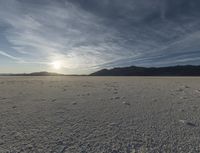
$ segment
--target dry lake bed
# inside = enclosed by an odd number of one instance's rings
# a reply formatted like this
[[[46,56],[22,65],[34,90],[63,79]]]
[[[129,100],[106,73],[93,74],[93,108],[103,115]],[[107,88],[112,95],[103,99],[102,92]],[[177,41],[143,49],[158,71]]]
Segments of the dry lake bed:
[[[200,78],[184,77],[0,77],[0,153],[160,153],[164,152],[169,153],[196,153],[200,152]]]

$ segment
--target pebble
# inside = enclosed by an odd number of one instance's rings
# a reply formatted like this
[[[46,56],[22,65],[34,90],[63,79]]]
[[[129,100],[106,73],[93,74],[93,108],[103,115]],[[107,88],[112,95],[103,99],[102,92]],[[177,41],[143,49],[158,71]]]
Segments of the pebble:
[[[60,145],[58,146],[57,147],[53,152],[55,152],[64,153],[68,147],[69,146]]]
[[[131,104],[125,101],[123,101],[123,104],[128,105],[129,105]]]
[[[158,99],[154,99],[151,101],[156,102],[158,101]]]
[[[118,151],[116,150],[112,150],[112,152],[110,153],[118,153]]]
[[[121,98],[119,97],[114,97],[110,98],[110,100],[115,100],[113,99],[117,100]]]
[[[113,99],[120,99],[120,97],[116,97]]]
[[[134,149],[129,153],[136,153],[136,150]]]
[[[180,97],[180,99],[187,99],[187,97]]]
[[[0,145],[3,145],[4,144],[3,140],[0,139]]]
[[[56,100],[57,99],[52,99],[52,102],[55,102]]]
[[[183,109],[179,109],[180,112],[185,112],[185,110]]]
[[[181,88],[177,89],[176,91],[180,92],[185,91]]]
[[[184,124],[187,125],[194,127],[197,126],[193,123],[185,120],[179,120],[179,122]]]
[[[73,102],[72,105],[76,105],[77,103],[78,102]]]
[[[112,126],[118,126],[118,124],[113,122],[108,125]]]
[[[189,86],[185,85],[181,86],[184,88],[191,88]]]
[[[7,98],[1,97],[0,96],[0,100],[5,100]]]
[[[17,108],[15,107],[17,106],[12,106],[13,109]]]

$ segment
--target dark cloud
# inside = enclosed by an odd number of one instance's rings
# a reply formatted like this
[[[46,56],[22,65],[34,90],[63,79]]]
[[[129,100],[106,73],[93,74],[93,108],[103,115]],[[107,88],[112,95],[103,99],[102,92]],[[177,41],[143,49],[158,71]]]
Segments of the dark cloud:
[[[136,19],[141,18],[146,18],[146,19],[150,18],[154,19],[158,17],[163,18],[173,18],[180,15],[184,15],[191,14],[195,15],[199,14],[200,10],[199,11],[200,3],[198,0],[155,0],[151,1],[147,0],[122,0],[124,1],[118,0],[100,0],[102,1],[96,0],[68,0],[71,2],[80,6],[84,9],[100,16],[107,17],[114,17],[113,19],[119,18],[119,17]],[[155,18],[152,17],[154,16]]]

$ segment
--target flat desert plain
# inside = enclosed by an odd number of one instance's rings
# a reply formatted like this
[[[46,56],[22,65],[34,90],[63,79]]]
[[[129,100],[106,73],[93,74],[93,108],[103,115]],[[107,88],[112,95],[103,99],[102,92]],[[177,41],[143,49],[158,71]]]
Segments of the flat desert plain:
[[[96,77],[76,77],[59,77],[0,77],[0,153],[159,153],[163,152],[170,153],[177,153],[200,152],[200,78],[196,77]]]

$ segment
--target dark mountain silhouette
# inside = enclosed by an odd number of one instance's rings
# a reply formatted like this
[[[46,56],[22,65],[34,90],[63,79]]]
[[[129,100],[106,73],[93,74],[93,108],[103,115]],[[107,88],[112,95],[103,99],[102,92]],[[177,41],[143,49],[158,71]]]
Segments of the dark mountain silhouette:
[[[63,74],[54,73],[48,72],[43,71],[45,72],[41,72],[27,73],[13,74],[0,74],[2,76],[63,76]]]
[[[184,65],[183,66],[179,66],[161,67],[149,67],[151,68],[143,67],[139,67],[135,66],[119,68],[107,69],[103,69],[93,73],[89,75],[94,76],[200,76],[200,66]]]

